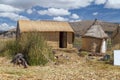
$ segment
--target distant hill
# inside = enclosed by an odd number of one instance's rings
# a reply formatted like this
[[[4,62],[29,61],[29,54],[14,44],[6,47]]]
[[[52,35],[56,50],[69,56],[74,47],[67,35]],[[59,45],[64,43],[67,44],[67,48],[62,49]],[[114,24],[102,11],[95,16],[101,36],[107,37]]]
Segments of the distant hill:
[[[0,29],[0,34],[3,34],[1,33],[6,32],[1,30]]]
[[[16,36],[16,28],[12,28],[14,29],[11,29],[7,31],[0,31],[0,38],[15,38]]]
[[[94,20],[87,20],[85,21],[75,22],[71,22],[69,23],[75,32],[76,36],[80,36],[84,34],[87,29],[93,24]],[[110,36],[111,36],[112,32],[116,29],[119,24],[115,23],[106,22],[98,21],[97,20],[97,24],[101,25],[104,31]]]

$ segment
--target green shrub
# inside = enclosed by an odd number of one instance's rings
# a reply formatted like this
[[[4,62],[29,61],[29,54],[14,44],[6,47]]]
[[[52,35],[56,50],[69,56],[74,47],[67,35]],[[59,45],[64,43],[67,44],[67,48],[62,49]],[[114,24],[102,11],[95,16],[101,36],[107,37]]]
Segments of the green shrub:
[[[0,40],[1,44],[0,47],[0,56],[6,57],[4,56],[6,56],[10,58],[14,55],[15,55],[16,52],[19,52],[20,48],[20,45],[13,39],[7,39],[3,40]]]
[[[4,56],[12,57],[17,53],[21,51],[21,45],[15,40],[11,40],[13,41],[7,41],[6,44],[6,48],[5,49],[9,52]]]
[[[53,60],[53,56],[51,48],[48,46],[44,38],[38,33],[31,33],[27,34],[23,34],[23,38],[22,36],[20,42],[23,42],[21,44],[24,48],[23,52],[26,56],[26,58],[29,64],[32,65],[36,65],[43,64],[43,65],[47,63],[48,61],[48,59]]]
[[[52,49],[47,45],[46,41],[40,34],[40,33],[35,32],[33,33],[28,33],[22,34],[21,38],[17,39],[19,40],[8,41],[6,44],[6,50],[8,51],[8,55],[7,56],[11,57],[15,55],[15,54],[20,52],[24,54],[25,58],[27,61],[29,65],[45,65],[47,62],[55,60],[54,59],[54,55],[52,53]]]

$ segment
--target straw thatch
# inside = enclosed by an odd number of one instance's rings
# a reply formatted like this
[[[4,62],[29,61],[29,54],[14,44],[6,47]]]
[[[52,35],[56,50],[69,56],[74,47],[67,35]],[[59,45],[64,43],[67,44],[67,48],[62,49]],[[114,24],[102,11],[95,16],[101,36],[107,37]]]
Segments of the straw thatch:
[[[58,31],[67,32],[75,32],[73,30],[67,22],[52,21],[35,21],[23,20],[19,20],[18,22],[20,30],[20,32],[27,32],[34,31],[47,32],[60,32]]]
[[[89,28],[91,29],[88,29],[86,33],[83,35],[85,36],[97,38],[102,38],[100,39],[105,38],[109,37],[108,36],[103,30],[101,26],[99,25],[94,25]]]
[[[115,31],[114,31],[111,39],[112,39],[113,48],[116,49],[120,49],[120,24]]]
[[[106,39],[108,36],[103,30],[101,26],[102,25],[95,25],[97,24],[90,26],[86,32],[82,37],[82,50],[90,51],[99,52],[101,51],[101,48],[103,39]],[[95,50],[93,50],[94,47]],[[97,45],[94,45],[95,44]]]
[[[68,22],[51,21],[33,21],[23,20],[19,20],[17,26],[17,32],[16,36],[18,39],[21,35],[22,37],[22,33],[26,33],[24,34],[31,32],[39,32],[41,36],[42,35],[45,39],[46,40],[47,40],[48,45],[52,46],[51,47],[56,49],[57,48],[72,48],[73,44],[72,46],[74,38],[74,32],[70,25],[69,26]]]

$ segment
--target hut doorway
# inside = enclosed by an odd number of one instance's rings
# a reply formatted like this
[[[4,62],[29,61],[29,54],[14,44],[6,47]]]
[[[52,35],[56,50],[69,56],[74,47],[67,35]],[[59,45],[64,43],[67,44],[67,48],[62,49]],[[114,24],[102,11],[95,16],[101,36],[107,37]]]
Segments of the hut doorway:
[[[67,48],[67,32],[60,32],[59,39],[59,47],[62,48]]]

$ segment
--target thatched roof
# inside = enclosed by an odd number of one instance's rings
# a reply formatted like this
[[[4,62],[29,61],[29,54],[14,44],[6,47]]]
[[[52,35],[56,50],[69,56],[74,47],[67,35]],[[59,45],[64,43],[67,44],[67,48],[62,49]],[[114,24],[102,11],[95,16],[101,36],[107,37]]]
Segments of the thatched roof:
[[[100,25],[92,25],[86,32],[84,35],[85,38],[85,36],[89,37],[102,38],[107,38],[108,36],[104,31]]]
[[[113,40],[119,33],[120,35],[120,24],[114,32],[113,32],[112,36]]]
[[[85,34],[86,30],[92,25],[94,21],[90,20],[85,20],[87,21],[74,22],[70,22],[70,24],[73,29],[75,33],[75,34],[80,35],[81,35]],[[115,23],[105,22],[97,20],[97,24],[101,25],[104,31],[107,32],[112,32],[117,28],[118,24]]]
[[[71,27],[68,22],[53,21],[37,21],[23,20],[19,20],[18,23],[18,27],[19,25],[20,32],[27,32],[34,31],[47,32],[57,32],[61,31],[66,32],[74,32],[72,28]]]

